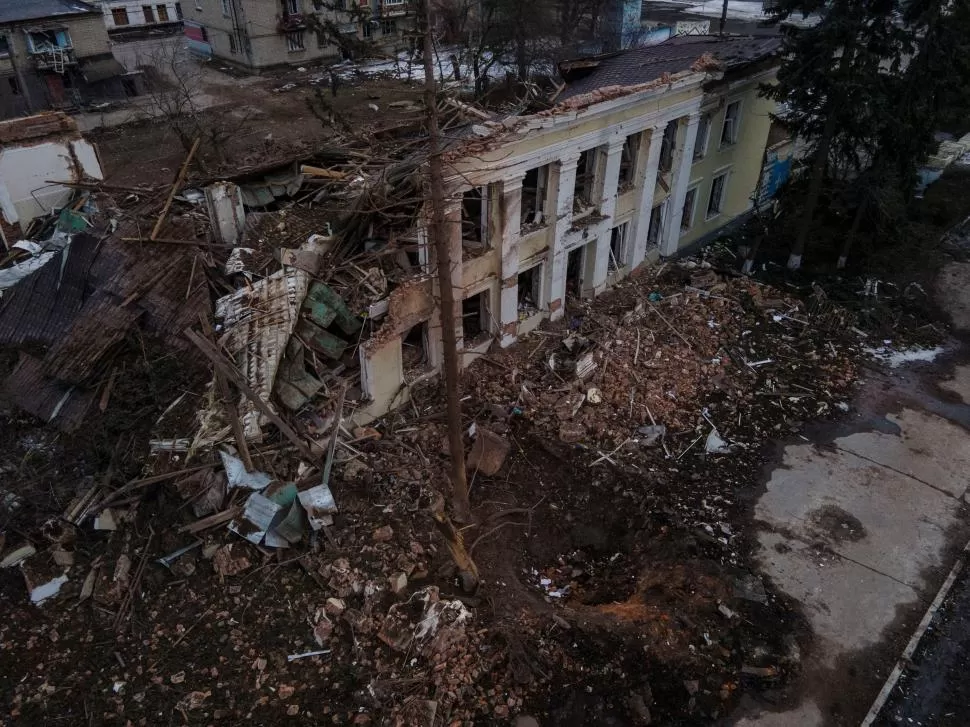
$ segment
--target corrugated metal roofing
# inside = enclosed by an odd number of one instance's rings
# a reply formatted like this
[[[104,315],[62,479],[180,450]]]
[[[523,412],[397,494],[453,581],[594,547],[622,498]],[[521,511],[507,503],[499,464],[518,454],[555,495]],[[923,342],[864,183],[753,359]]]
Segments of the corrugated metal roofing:
[[[94,13],[100,13],[99,9],[88,3],[77,0],[0,0],[0,24],[64,16]]]
[[[748,36],[679,36],[658,44],[630,50],[587,62],[579,61],[576,66],[594,67],[589,74],[568,83],[567,87],[557,100],[561,101],[609,86],[633,86],[650,82],[666,74],[673,74],[690,69],[696,61],[706,54],[711,55],[729,69],[775,54],[780,46],[781,41],[778,37]]]

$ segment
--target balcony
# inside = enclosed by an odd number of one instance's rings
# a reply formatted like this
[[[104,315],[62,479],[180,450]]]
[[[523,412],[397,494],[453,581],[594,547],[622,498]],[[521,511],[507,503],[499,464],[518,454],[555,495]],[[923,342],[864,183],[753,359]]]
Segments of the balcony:
[[[277,29],[281,33],[288,33],[303,30],[307,28],[307,24],[305,16],[299,13],[286,13],[279,17]]]
[[[72,66],[77,65],[77,59],[73,48],[56,47],[54,48],[40,49],[31,51],[29,56],[33,59],[36,69],[43,71],[54,71],[60,73],[64,71],[65,66]]]
[[[408,11],[408,3],[404,0],[383,0],[380,3],[380,15],[383,17],[393,17],[406,15]]]

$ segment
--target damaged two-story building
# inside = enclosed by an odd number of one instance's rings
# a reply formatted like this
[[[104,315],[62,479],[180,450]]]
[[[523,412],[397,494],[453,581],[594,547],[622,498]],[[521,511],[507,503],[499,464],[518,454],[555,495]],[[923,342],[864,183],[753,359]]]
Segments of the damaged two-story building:
[[[81,0],[0,0],[0,118],[19,116],[47,109],[62,110],[76,110],[90,104],[127,98],[124,81],[125,69],[112,54],[109,40],[100,9]]]
[[[452,283],[461,307],[457,332],[463,365],[467,366],[496,342],[505,348],[546,320],[561,319],[570,301],[596,296],[639,268],[705,243],[745,218],[760,198],[760,181],[773,124],[774,103],[759,96],[759,86],[773,81],[779,61],[776,38],[686,36],[653,46],[561,64],[565,84],[550,109],[531,115],[488,120],[472,125],[444,152],[448,175],[446,226],[453,262]],[[423,272],[391,293],[384,324],[360,346],[361,383],[369,415],[377,416],[400,403],[411,381],[441,368],[441,329],[427,249],[427,225],[419,225],[411,234]]]

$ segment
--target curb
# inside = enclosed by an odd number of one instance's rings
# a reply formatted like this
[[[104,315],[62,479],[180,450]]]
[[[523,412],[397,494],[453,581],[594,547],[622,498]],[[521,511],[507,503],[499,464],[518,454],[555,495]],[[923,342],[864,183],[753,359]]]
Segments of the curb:
[[[930,606],[924,615],[903,652],[876,698],[869,711],[861,723],[860,727],[871,727],[888,700],[891,693],[916,650],[922,638],[952,587],[957,577],[964,567],[970,550],[970,543],[968,541]]]

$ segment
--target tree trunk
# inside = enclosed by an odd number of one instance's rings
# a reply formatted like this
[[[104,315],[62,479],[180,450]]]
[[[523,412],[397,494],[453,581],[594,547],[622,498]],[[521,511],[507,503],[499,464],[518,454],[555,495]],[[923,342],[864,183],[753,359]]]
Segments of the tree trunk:
[[[843,244],[837,263],[837,269],[842,269],[846,268],[848,256],[854,243],[863,220],[868,209],[869,201],[869,196],[864,197],[857,210],[848,234]]]
[[[435,251],[440,292],[440,316],[442,327],[444,370],[448,434],[455,519],[466,523],[471,517],[463,447],[459,387],[460,371],[457,348],[455,298],[451,277],[452,263],[448,237],[445,232],[443,177],[440,135],[438,123],[436,86],[434,67],[429,0],[425,0],[424,64],[425,68],[425,101],[427,110],[429,137],[429,181],[432,218],[429,233]]]
[[[841,100],[833,97],[827,107],[827,117],[812,166],[809,189],[806,197],[803,215],[796,239],[792,247],[787,265],[789,270],[796,270],[800,268],[808,237],[811,231],[814,216],[819,200],[832,142],[836,133],[838,120],[836,112]],[[844,76],[849,67],[853,54],[850,44],[846,44],[839,66],[839,75]]]

